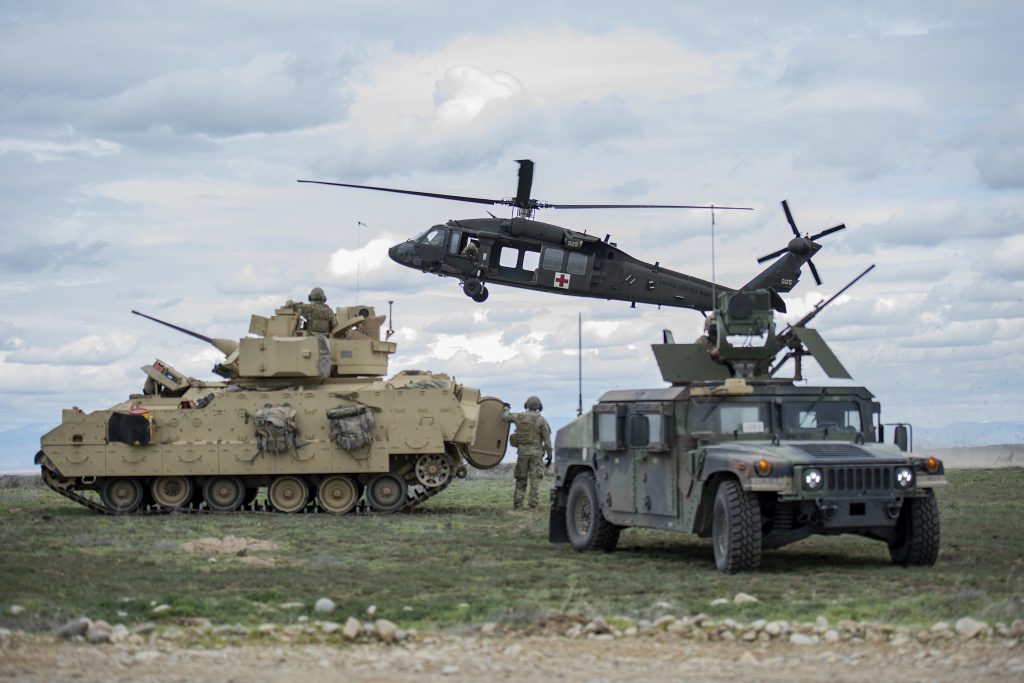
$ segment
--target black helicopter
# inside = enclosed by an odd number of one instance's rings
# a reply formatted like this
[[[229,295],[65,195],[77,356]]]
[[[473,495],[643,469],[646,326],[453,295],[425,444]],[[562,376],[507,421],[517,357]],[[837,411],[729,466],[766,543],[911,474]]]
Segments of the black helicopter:
[[[531,219],[535,211],[542,208],[565,209],[664,208],[720,210],[751,210],[747,207],[652,204],[556,204],[540,202],[531,197],[534,162],[520,159],[517,192],[514,198],[491,199],[335,182],[301,180],[297,182],[356,188],[482,204],[513,206],[517,214],[511,218],[494,217],[451,221],[431,227],[416,236],[389,249],[389,256],[401,265],[446,277],[458,278],[465,294],[480,303],[488,298],[487,283],[578,296],[694,309],[705,313],[714,308],[713,294],[737,291],[631,257],[609,240]],[[810,259],[821,247],[815,240],[845,228],[843,223],[813,235],[800,235],[785,199],[781,204],[795,237],[782,249],[758,259],[758,263],[779,258],[739,290],[769,289],[774,310],[785,312],[785,304],[779,293],[789,292],[798,282],[802,265],[807,262],[818,285],[822,280]]]

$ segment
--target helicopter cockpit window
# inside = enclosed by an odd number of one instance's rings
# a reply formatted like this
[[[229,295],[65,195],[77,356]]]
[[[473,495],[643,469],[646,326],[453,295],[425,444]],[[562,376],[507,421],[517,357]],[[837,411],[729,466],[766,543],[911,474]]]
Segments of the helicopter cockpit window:
[[[582,275],[586,273],[588,257],[586,254],[578,252],[569,252],[566,264],[566,272],[577,275]]]
[[[441,229],[435,228],[427,232],[422,241],[433,246],[439,247],[443,246],[444,233]]]
[[[546,270],[560,271],[562,268],[563,256],[564,254],[563,250],[555,248],[546,248],[543,250],[542,263],[542,268]]]

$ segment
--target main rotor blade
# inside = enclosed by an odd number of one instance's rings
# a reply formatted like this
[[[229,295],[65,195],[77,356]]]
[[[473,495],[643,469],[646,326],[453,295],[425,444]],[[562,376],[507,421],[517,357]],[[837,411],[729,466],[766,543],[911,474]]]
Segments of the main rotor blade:
[[[833,227],[820,232],[813,236],[809,237],[810,241],[814,241],[824,236],[837,232],[846,228],[845,224],[840,224]]]
[[[808,258],[807,264],[818,286],[822,285],[822,281],[816,268],[812,261]]]
[[[534,163],[530,159],[517,160],[519,165],[518,178],[518,186],[514,206],[521,208],[528,208],[531,200],[530,196],[532,185]]]
[[[685,209],[731,210],[753,210],[752,207],[740,207],[709,205],[675,205],[653,204],[566,204],[538,203],[537,208],[574,209],[603,209],[626,208],[662,208]]]
[[[346,187],[411,195],[465,202],[481,204],[498,205],[505,205],[512,204],[508,199],[490,199],[417,191],[406,190],[391,188],[323,181],[307,180],[298,180],[299,183],[305,183],[320,184],[332,186]]]
[[[789,251],[788,245],[787,247],[776,251],[770,254],[760,257],[762,258],[757,259],[757,263],[762,263],[768,261],[781,255]]]
[[[800,234],[788,206],[788,200],[782,200],[781,204],[787,219],[788,223],[789,223],[794,234],[798,237],[800,237]]]

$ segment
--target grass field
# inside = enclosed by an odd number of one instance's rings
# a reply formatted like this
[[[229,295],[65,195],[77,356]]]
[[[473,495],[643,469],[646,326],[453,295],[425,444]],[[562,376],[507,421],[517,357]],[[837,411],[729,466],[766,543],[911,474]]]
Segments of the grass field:
[[[639,617],[700,612],[747,621],[760,618],[811,621],[817,616],[920,625],[967,615],[995,623],[1024,617],[1024,468],[950,471],[950,485],[938,492],[943,527],[941,553],[936,567],[907,569],[890,566],[885,545],[852,536],[812,538],[766,554],[761,572],[726,576],[715,571],[709,542],[691,536],[640,530],[625,530],[616,553],[579,555],[568,546],[547,543],[547,512],[514,513],[510,509],[511,480],[463,480],[412,513],[393,516],[354,516],[255,514],[105,517],[81,508],[44,489],[0,489],[0,626],[45,630],[80,615],[112,622],[169,621],[189,616],[210,618],[215,623],[288,623],[312,612],[313,601],[326,595],[339,605],[332,618],[343,620],[376,604],[378,614],[406,626],[441,627],[489,621],[529,624],[548,611]],[[184,551],[182,545],[203,538],[229,536],[269,541],[277,548],[219,555]],[[740,591],[759,597],[757,604],[709,606],[714,598],[731,598]],[[20,617],[7,614],[12,603],[27,608]],[[287,602],[302,602],[304,608],[281,608]],[[171,608],[154,615],[154,604]]]

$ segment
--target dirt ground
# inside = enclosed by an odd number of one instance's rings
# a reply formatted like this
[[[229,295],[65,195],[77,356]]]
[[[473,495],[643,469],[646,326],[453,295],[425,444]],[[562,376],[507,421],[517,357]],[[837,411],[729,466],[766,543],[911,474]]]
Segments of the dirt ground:
[[[416,640],[398,645],[366,644],[338,647],[322,645],[248,644],[217,649],[181,649],[165,642],[146,645],[95,645],[60,641],[48,636],[13,636],[0,648],[0,681],[152,682],[156,683],[297,680],[309,683],[343,680],[371,680],[377,683],[409,681],[535,681],[552,680],[586,683],[621,681],[865,681],[869,680],[961,682],[1024,681],[1024,648],[1019,641],[1002,639],[934,644],[843,643],[828,645],[802,645],[783,643],[696,642],[663,634],[648,637],[571,639],[562,637],[459,636],[421,634]]]

